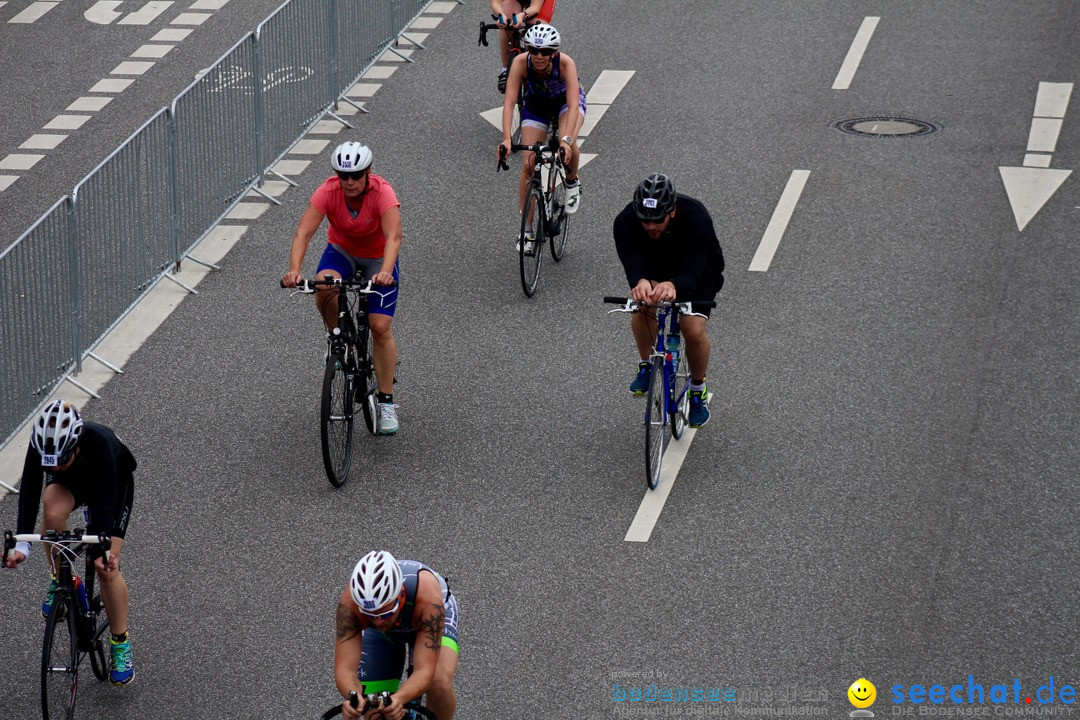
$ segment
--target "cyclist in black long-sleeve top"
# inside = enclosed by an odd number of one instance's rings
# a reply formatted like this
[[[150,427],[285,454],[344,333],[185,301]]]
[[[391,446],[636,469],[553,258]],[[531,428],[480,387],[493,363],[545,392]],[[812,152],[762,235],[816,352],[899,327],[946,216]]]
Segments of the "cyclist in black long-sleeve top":
[[[613,228],[615,242],[634,300],[650,303],[665,301],[712,301],[723,285],[724,258],[709,212],[700,201],[677,193],[667,175],[653,174],[640,183],[631,202],[616,217]],[[709,393],[705,383],[711,347],[706,331],[706,322],[710,314],[710,306],[694,302],[692,314],[681,316],[680,326],[691,374],[689,426],[703,426],[709,420]],[[643,395],[648,389],[651,371],[648,360],[656,341],[656,312],[642,312],[631,315],[631,326],[641,361],[630,391],[636,395]]]
[[[83,420],[72,404],[58,400],[47,406],[35,420],[21,478],[17,530],[19,534],[32,533],[40,503],[43,507],[42,531],[66,532],[68,516],[78,507],[84,506],[88,509],[87,534],[108,534],[111,538],[110,558],[97,557],[95,563],[101,583],[101,594],[112,633],[111,647],[113,660],[110,681],[118,686],[130,682],[134,675],[127,627],[129,599],[128,587],[119,569],[119,558],[131,512],[136,460],[124,443],[106,426]],[[29,556],[29,543],[18,543],[5,564],[13,569]],[[46,617],[51,609],[58,583],[53,576],[41,611]]]

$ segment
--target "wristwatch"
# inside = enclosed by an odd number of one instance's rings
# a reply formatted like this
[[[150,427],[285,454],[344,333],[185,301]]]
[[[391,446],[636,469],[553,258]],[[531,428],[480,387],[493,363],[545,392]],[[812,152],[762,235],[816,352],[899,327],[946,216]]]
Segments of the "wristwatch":
[[[561,138],[561,141],[566,143],[567,144],[572,146],[573,144],[573,139],[570,135],[566,135]]]

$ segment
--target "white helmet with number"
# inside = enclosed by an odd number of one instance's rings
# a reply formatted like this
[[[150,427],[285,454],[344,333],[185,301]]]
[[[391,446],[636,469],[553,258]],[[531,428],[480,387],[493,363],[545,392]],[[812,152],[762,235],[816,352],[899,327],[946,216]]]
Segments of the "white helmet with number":
[[[368,147],[358,142],[345,142],[336,147],[331,156],[331,164],[334,171],[353,172],[362,171],[370,166],[374,156]]]
[[[69,459],[79,440],[83,427],[83,422],[73,404],[58,399],[44,408],[34,422],[31,440],[31,446],[42,455],[42,467],[56,467],[63,464]]]
[[[523,40],[524,46],[540,49],[546,49],[557,50],[560,48],[561,40],[559,33],[552,25],[544,23],[537,23],[529,28],[525,34]]]
[[[398,596],[403,586],[403,577],[401,569],[397,561],[388,551],[372,551],[363,557],[355,566],[349,584],[351,595],[362,613],[371,613],[384,607],[394,601]]]

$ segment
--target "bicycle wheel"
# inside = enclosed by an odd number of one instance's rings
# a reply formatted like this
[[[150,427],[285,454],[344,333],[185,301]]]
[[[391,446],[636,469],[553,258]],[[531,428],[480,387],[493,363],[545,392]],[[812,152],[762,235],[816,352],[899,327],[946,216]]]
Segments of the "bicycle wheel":
[[[360,360],[355,379],[356,394],[354,399],[361,405],[367,428],[372,435],[377,434],[377,379],[375,375],[372,354],[373,348],[370,327],[365,328],[366,340],[364,347],[364,357]]]
[[[553,260],[559,262],[564,257],[569,237],[568,229],[570,222],[570,217],[565,208],[565,171],[561,169],[556,174],[554,182],[551,189],[553,217],[550,230],[551,236],[549,240],[550,250]]]
[[[341,357],[333,354],[327,359],[322,392],[321,415],[321,436],[324,465],[327,476],[332,485],[339,488],[347,479],[351,456],[353,433],[353,404],[352,371]]]
[[[96,678],[101,681],[107,680],[110,669],[111,651],[107,652],[109,640],[108,634],[109,624],[106,618],[98,627],[93,638],[89,652],[92,670]]]
[[[667,421],[664,380],[664,360],[659,357],[653,357],[651,375],[645,412],[646,462],[646,478],[649,489],[655,489],[660,479],[661,467],[667,436],[666,421]]]
[[[526,295],[530,297],[534,294],[538,283],[543,256],[542,245],[546,230],[543,208],[543,196],[539,187],[534,184],[529,187],[522,213],[521,227],[519,235],[519,246],[520,272],[522,287]],[[526,232],[531,217],[534,230],[532,240],[526,241]]]
[[[671,413],[670,422],[672,436],[676,441],[681,438],[688,422],[689,402],[689,390],[687,386],[689,381],[688,363],[683,359],[675,375],[675,381],[671,388],[671,405],[673,409]],[[681,389],[682,395],[678,395]]]
[[[72,599],[58,591],[54,597],[53,608],[46,621],[41,670],[41,691],[43,720],[71,720],[74,716],[78,670],[78,654],[75,621],[75,608],[66,606]]]

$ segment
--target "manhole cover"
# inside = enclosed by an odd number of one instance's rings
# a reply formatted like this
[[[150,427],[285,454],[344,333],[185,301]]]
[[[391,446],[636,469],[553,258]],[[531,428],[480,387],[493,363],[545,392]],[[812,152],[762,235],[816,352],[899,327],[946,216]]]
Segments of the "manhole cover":
[[[882,117],[867,117],[850,119],[836,122],[831,126],[845,133],[861,136],[880,138],[897,138],[921,136],[936,132],[940,129],[940,125],[924,121],[909,118],[880,116]]]

